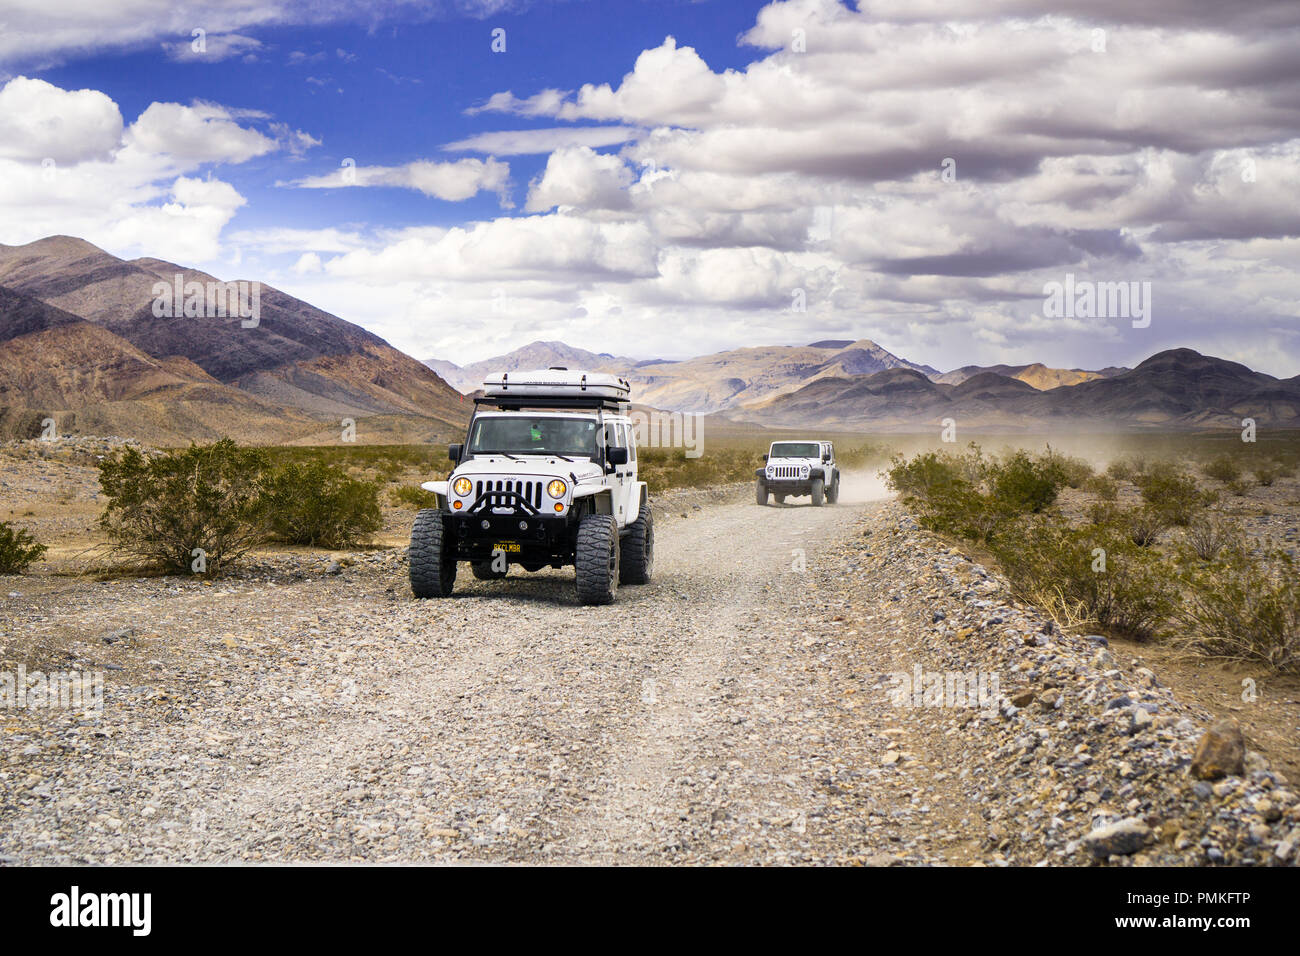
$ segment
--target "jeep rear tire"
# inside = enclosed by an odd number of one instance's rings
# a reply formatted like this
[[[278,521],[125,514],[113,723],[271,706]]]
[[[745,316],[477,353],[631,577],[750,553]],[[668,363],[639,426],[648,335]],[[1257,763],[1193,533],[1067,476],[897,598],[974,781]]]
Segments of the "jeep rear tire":
[[[814,507],[818,507],[822,506],[824,498],[824,483],[822,479],[813,479],[811,485],[811,503]]]
[[[408,556],[410,582],[414,596],[421,599],[449,596],[452,592],[457,569],[453,538],[447,524],[447,514],[437,509],[423,509],[418,512],[413,525]]]
[[[616,594],[619,577],[619,540],[616,521],[610,514],[590,514],[581,519],[577,536],[575,562],[577,596],[583,605],[611,604]]]
[[[768,497],[769,493],[765,482],[760,478],[756,483],[756,503],[761,506],[766,506],[768,503]]]
[[[648,501],[641,505],[637,520],[629,526],[620,540],[619,575],[619,583],[627,585],[642,585],[650,583],[653,566],[654,533],[652,511]]]

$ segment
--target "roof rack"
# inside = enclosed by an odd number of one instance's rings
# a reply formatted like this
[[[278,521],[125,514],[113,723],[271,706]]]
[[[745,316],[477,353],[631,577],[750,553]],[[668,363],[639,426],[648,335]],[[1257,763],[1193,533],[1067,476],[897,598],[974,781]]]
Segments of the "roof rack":
[[[629,403],[614,398],[591,395],[580,396],[576,395],[550,396],[542,395],[510,394],[478,397],[474,398],[475,406],[482,405],[494,407],[504,410],[539,409],[567,409],[600,410],[615,412],[622,412]]]

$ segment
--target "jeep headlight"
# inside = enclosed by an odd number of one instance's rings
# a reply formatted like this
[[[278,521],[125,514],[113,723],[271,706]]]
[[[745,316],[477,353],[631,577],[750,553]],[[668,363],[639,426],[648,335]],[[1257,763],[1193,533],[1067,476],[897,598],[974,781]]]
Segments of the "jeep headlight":
[[[565,482],[559,479],[554,479],[547,486],[547,492],[550,497],[554,499],[562,499],[567,491],[567,486]]]
[[[766,468],[766,476],[771,477],[774,473],[774,466],[769,464]]]
[[[810,473],[810,466],[806,464],[802,465],[800,470],[800,474],[802,478],[807,478]]]
[[[456,495],[463,497],[471,493],[473,486],[471,481],[465,477],[459,477],[453,484],[453,490]]]

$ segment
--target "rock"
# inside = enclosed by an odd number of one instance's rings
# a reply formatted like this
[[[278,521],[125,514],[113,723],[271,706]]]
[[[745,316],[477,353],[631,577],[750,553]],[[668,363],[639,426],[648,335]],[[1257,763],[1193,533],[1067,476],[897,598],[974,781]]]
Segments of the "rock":
[[[1018,708],[1022,708],[1027,706],[1035,700],[1036,692],[1032,690],[1026,690],[1011,698],[1012,705]]]
[[[1152,834],[1151,829],[1140,818],[1132,817],[1104,826],[1089,833],[1083,840],[1083,846],[1096,857],[1101,858],[1112,855],[1127,855],[1135,852],[1143,847]]]
[[[1235,722],[1229,720],[1220,722],[1205,732],[1199,741],[1189,770],[1194,777],[1203,780],[1217,780],[1227,776],[1241,775],[1244,771],[1245,745],[1241,731]]]

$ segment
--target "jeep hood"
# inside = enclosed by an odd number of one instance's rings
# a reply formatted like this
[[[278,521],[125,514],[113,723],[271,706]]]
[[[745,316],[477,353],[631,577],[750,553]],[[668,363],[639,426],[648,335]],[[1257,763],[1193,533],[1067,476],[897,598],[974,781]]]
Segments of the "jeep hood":
[[[575,458],[571,461],[551,456],[521,456],[513,459],[498,455],[481,455],[460,463],[453,472],[453,477],[467,476],[535,477],[542,478],[560,477],[568,479],[571,475],[578,480],[600,477],[602,473],[601,467],[585,458]]]

